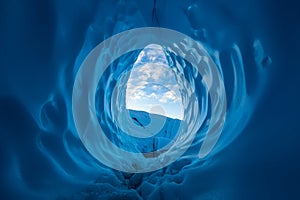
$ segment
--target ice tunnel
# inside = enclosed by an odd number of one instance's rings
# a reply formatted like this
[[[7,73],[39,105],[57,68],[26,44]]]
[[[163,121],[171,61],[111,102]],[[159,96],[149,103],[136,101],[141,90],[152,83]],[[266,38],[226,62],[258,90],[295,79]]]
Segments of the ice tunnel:
[[[248,132],[260,132],[255,124],[259,124],[259,106],[273,79],[276,67],[280,62],[276,37],[270,29],[270,20],[277,9],[269,9],[267,1],[203,1],[189,0],[185,1],[157,0],[140,1],[136,0],[72,1],[37,1],[29,2],[15,1],[3,3],[3,17],[4,36],[11,39],[3,40],[3,47],[12,46],[1,57],[4,63],[0,83],[4,85],[1,93],[0,106],[3,111],[12,115],[1,114],[1,168],[3,199],[243,199],[250,190],[247,185],[241,186],[235,172],[242,175],[247,156],[256,148],[245,142],[243,146],[236,141],[244,136],[257,139]],[[235,152],[245,155],[239,157],[239,163]],[[14,53],[19,59],[11,58]],[[273,24],[276,30],[281,28]]]

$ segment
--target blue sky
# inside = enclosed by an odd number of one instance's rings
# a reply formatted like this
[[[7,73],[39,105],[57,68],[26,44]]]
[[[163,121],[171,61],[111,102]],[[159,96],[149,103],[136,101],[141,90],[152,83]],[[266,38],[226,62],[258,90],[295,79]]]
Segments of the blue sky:
[[[140,110],[156,114],[164,115],[168,117],[174,118],[181,119],[183,118],[181,98],[178,85],[173,71],[168,65],[166,57],[164,52],[161,46],[152,44],[144,48],[139,55],[134,65],[132,70],[127,84],[126,93],[126,109]],[[160,107],[162,109],[156,109]]]

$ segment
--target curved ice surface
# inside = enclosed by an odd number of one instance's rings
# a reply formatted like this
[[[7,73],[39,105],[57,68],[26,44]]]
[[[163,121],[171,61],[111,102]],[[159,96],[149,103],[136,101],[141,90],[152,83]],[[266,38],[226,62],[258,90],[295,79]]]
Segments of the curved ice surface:
[[[196,199],[203,198],[213,198],[214,194],[201,190],[202,179],[213,165],[213,159],[237,137],[248,123],[268,79],[266,66],[272,61],[264,51],[265,42],[249,29],[243,21],[245,17],[242,11],[250,8],[246,6],[235,6],[236,2],[226,5],[201,1],[156,1],[154,7],[152,1],[100,1],[99,3],[77,2],[72,1],[72,8],[63,0],[42,7],[40,12],[43,23],[37,21],[38,26],[45,25],[35,35],[49,36],[48,44],[33,44],[32,48],[36,51],[25,69],[30,70],[30,82],[26,78],[27,73],[13,80],[25,87],[35,88],[27,93],[10,82],[12,92],[19,100],[1,99],[1,110],[15,111],[19,116],[2,116],[1,120],[2,126],[1,133],[5,139],[1,144],[3,149],[1,171],[6,183],[2,185],[9,199],[18,199],[26,197],[30,199],[52,199],[62,195],[82,199],[86,198],[115,199],[121,198],[136,199],[146,198],[151,199],[170,199],[191,197]],[[72,87],[77,73],[84,59],[95,46],[112,35],[134,28],[159,26],[181,32],[200,42],[205,48],[216,64],[224,82],[226,92],[227,108],[225,125],[218,143],[204,159],[199,159],[198,153],[208,129],[210,120],[215,113],[211,110],[207,90],[202,81],[204,78],[208,84],[210,79],[199,75],[192,65],[182,58],[174,56],[169,50],[168,62],[182,67],[173,68],[177,74],[183,75],[188,81],[190,90],[198,99],[198,111],[184,117],[202,114],[203,123],[196,135],[191,147],[181,158],[166,168],[147,174],[128,174],[114,171],[102,165],[90,155],[80,141],[73,122],[71,104]],[[150,152],[154,149],[164,147],[173,137],[181,122],[168,118],[163,130],[167,131],[167,137],[159,142],[146,142],[144,147],[133,148],[126,141],[134,141],[129,136],[115,135],[108,131],[107,136],[118,145],[125,149],[140,152]],[[99,83],[98,99],[103,99],[105,94],[112,93],[119,76],[128,65],[137,58],[140,52],[132,52],[116,60],[108,70]],[[110,104],[98,104],[98,120],[109,130],[115,129]],[[39,19],[27,6],[28,12],[24,12],[24,19]],[[146,125],[148,119],[146,113],[132,113],[131,116],[142,116]],[[42,68],[46,68],[44,77],[34,76]],[[247,76],[245,68],[256,76]],[[247,19],[251,21],[256,8]],[[142,144],[138,137],[134,144]],[[9,122],[16,120],[20,123],[16,125]],[[25,25],[20,24],[20,34]],[[188,101],[183,96],[182,101]],[[15,131],[19,134],[9,134]]]
[[[148,27],[129,30],[116,35],[104,41],[91,51],[80,68],[75,80],[72,97],[72,108],[75,124],[80,138],[87,149],[94,157],[104,164],[120,171],[137,173],[153,171],[164,167],[173,162],[188,149],[205,118],[209,118],[209,121],[203,142],[198,156],[202,158],[209,154],[219,138],[225,122],[226,108],[226,95],[221,73],[204,48],[200,43],[181,33],[168,29]],[[125,151],[121,148],[116,146],[106,137],[104,132],[111,134],[119,134],[118,128],[130,135],[138,135],[144,139],[152,130],[154,135],[164,128],[164,121],[156,117],[151,120],[150,125],[140,127],[135,125],[131,120],[128,109],[126,108],[125,93],[129,78],[121,74],[128,74],[130,62],[136,63],[127,56],[124,62],[109,69],[110,63],[122,55],[144,47],[152,42],[161,44],[165,52],[169,66],[173,70],[182,101],[184,114],[176,134],[168,145],[149,154],[144,154]],[[99,124],[96,119],[95,97],[98,90],[103,91],[98,97],[101,115]],[[200,97],[199,90],[194,86],[202,83],[207,92],[204,102],[198,103]],[[199,111],[199,107],[207,102],[209,97],[211,113],[209,117],[203,112]],[[107,125],[103,130],[101,123],[112,120],[117,128],[116,130]],[[125,141],[120,137],[121,142],[131,144],[133,139]],[[178,63],[178,59],[182,60],[185,68]],[[190,67],[185,63],[184,59],[190,63]],[[102,77],[109,77],[105,82]],[[150,145],[152,144],[154,139],[150,139]],[[197,84],[195,78],[199,79]],[[157,70],[157,74],[162,73]],[[203,110],[208,110],[204,106]]]

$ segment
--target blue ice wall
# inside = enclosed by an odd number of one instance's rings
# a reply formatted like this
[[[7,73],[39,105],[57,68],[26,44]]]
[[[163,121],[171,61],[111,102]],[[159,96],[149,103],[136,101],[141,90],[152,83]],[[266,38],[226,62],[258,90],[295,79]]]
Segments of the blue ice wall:
[[[0,1],[0,59],[0,155],[1,199],[188,199],[297,199],[299,184],[299,124],[300,98],[298,85],[299,61],[299,5],[293,1],[218,1],[173,1],[169,0],[139,1],[25,1]],[[145,174],[132,174],[122,173],[105,167],[89,154],[79,139],[73,122],[71,104],[72,89],[75,77],[83,60],[95,46],[112,35],[129,29],[149,26],[162,27],[179,31],[202,43],[223,74],[228,103],[228,109],[225,126],[219,141],[209,156],[203,159],[196,157],[201,143],[196,142],[182,158],[164,169]],[[201,139],[201,130],[198,137]]]

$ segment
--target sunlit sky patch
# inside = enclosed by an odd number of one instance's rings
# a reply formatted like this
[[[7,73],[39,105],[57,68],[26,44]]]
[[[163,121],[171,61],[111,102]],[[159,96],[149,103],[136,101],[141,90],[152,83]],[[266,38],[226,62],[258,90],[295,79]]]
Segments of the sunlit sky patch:
[[[168,65],[167,59],[165,54],[161,46],[152,44],[144,48],[140,53],[136,61],[133,66],[127,85],[126,94],[126,109],[145,111],[149,113],[164,115],[168,117],[173,118],[181,119],[183,118],[181,98],[178,85],[173,71]],[[164,111],[160,109],[152,109],[160,105]]]

